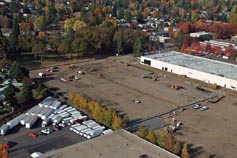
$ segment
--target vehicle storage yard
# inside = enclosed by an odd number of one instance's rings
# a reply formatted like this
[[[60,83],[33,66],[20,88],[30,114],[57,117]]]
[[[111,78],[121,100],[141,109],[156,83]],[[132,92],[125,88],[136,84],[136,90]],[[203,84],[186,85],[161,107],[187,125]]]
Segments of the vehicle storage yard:
[[[9,148],[9,152],[11,157],[15,158],[20,157],[29,157],[31,153],[35,152],[35,151],[44,153],[56,149],[60,148],[80,142],[85,140],[85,138],[89,139],[103,135],[108,134],[114,131],[110,129],[107,129],[103,126],[97,123],[93,120],[87,119],[87,116],[83,114],[78,110],[70,106],[66,105],[62,105],[62,102],[52,97],[48,97],[30,109],[26,112],[14,118],[8,122],[2,125],[0,129],[0,133],[2,136],[0,142],[5,143],[9,141],[14,142],[14,145]],[[31,131],[24,130],[20,125],[25,126],[26,130],[27,129],[33,128]],[[75,135],[69,134],[69,128],[71,132],[77,134]],[[41,128],[38,127],[41,122]],[[41,119],[41,121],[36,121]],[[37,127],[39,128],[35,129]],[[47,146],[50,145],[50,147]]]
[[[58,66],[58,72],[54,72],[52,76],[43,78],[46,84],[52,89],[56,89],[57,93],[67,96],[71,93],[79,93],[92,99],[97,100],[106,105],[113,107],[126,115],[131,120],[138,120],[160,115],[176,108],[203,100],[216,95],[220,97],[221,93],[210,90],[204,91],[196,89],[197,83],[202,83],[193,80],[167,73],[166,72],[140,65],[138,60],[129,56],[123,56],[119,57],[110,57],[104,59],[78,62],[78,64],[74,64],[76,68],[74,69],[69,68],[69,65]],[[177,138],[202,147],[204,147],[196,152],[209,151],[209,154],[216,153],[216,157],[222,158],[224,154],[231,153],[230,158],[237,157],[235,150],[237,142],[236,141],[237,132],[236,121],[236,94],[226,94],[224,99],[217,103],[213,104],[206,102],[201,102],[202,105],[206,105],[210,108],[206,111],[201,111],[198,109],[188,109],[174,117],[183,122],[183,125],[177,134]],[[39,78],[38,73],[46,70],[45,68],[31,71],[31,77]],[[71,75],[76,75],[81,79],[68,81]],[[219,152],[222,146],[228,146],[228,150]],[[143,76],[149,76],[153,71],[156,79]],[[179,85],[180,89],[176,90],[173,85]],[[84,75],[77,74],[78,71],[84,71]],[[134,100],[139,100],[141,103],[135,103]],[[89,72],[93,67],[93,71]],[[221,135],[223,139],[219,139]]]

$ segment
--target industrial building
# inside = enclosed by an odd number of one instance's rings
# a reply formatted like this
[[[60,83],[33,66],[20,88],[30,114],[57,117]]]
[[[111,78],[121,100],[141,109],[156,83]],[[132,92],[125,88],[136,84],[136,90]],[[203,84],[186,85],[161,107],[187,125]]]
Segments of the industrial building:
[[[173,154],[168,151],[161,148],[125,130],[122,129],[106,135],[105,135],[86,141],[73,145],[58,150],[54,150],[39,157],[40,158],[76,158],[80,157],[95,158],[153,158],[178,158],[180,157]]]
[[[189,55],[174,51],[169,52],[145,56],[141,56],[140,63],[143,64],[148,65],[155,68],[173,73],[202,81],[203,81],[207,83],[218,85],[229,89],[236,90],[237,86],[237,65],[222,62],[208,59],[200,57]]]

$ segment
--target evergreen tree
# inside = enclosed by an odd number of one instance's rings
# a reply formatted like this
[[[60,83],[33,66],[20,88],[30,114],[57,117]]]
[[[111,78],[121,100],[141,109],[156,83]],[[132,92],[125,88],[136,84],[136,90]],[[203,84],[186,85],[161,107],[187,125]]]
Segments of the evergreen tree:
[[[6,38],[7,37],[4,37],[2,33],[1,28],[0,29],[0,62],[5,61],[5,60],[8,56],[8,51],[9,53],[10,47],[8,41]]]
[[[137,39],[136,37],[133,47],[133,52],[135,56],[139,56],[143,55],[144,51],[143,45],[144,41],[143,42],[142,38],[138,37]]]
[[[31,87],[32,86],[30,82],[24,82],[23,84],[23,88],[19,94],[18,99],[18,103],[22,104],[26,104],[30,103],[33,99],[33,95]]]
[[[4,89],[3,93],[5,97],[4,100],[5,101],[11,104],[15,103],[15,88],[12,84],[12,82],[9,82],[8,86]]]
[[[19,63],[15,61],[9,71],[9,77],[12,79],[22,79],[26,76],[25,75],[22,68],[21,67]]]
[[[13,21],[12,33],[10,34],[9,39],[9,43],[11,52],[13,56],[17,53],[19,49],[18,42],[18,36],[20,33],[19,25],[18,23],[18,19],[16,16]]]
[[[189,152],[188,145],[186,142],[183,146],[181,157],[184,158],[189,158],[190,156]]]
[[[113,41],[116,43],[117,51],[118,54],[123,54],[124,52],[124,46],[123,37],[123,33],[122,29],[121,29],[117,31],[114,35]]]

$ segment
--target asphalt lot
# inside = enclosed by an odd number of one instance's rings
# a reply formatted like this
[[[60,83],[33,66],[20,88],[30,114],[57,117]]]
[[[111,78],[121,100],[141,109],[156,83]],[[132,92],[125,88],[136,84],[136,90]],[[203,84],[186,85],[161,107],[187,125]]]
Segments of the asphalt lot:
[[[35,138],[28,136],[28,132],[34,132],[38,133],[43,128],[39,127],[36,127],[32,129],[27,129],[23,127],[18,126],[5,136],[0,137],[0,142],[5,142],[9,140],[18,143],[18,144],[13,147],[9,149],[9,154],[10,158],[31,158],[30,154],[34,152],[40,152],[44,153],[71,145],[76,143],[81,142],[86,140],[86,138],[79,136],[73,132],[69,130],[69,126],[64,128],[59,131],[56,131],[50,134],[45,136],[41,135]]]

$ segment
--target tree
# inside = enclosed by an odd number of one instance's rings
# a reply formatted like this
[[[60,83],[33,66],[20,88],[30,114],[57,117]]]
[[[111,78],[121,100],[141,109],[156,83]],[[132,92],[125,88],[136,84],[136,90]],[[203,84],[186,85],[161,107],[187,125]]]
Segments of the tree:
[[[136,17],[138,22],[141,23],[143,22],[143,16],[141,12],[140,11],[138,12]]]
[[[0,30],[0,62],[1,62],[5,61],[8,56],[8,51],[9,53],[10,47],[8,41],[5,36],[4,37],[1,31],[1,28]]]
[[[22,104],[26,104],[30,103],[33,99],[33,95],[31,87],[31,85],[32,87],[31,82],[23,82],[23,88],[20,92],[18,96],[18,103]]]
[[[165,146],[167,137],[166,132],[162,131],[163,132],[160,132],[157,138],[157,143],[160,147],[164,148]]]
[[[9,71],[9,77],[12,79],[22,79],[26,76],[25,75],[22,68],[21,67],[19,63],[15,61]]]
[[[181,48],[183,43],[184,35],[183,36],[183,31],[182,30],[177,32],[174,34],[174,39],[175,45],[179,48]]]
[[[149,132],[147,136],[148,141],[149,141],[154,144],[158,143],[156,142],[156,138],[157,140],[156,134],[154,130],[153,130],[149,131]]]
[[[18,36],[20,33],[20,31],[17,17],[15,17],[13,21],[12,33],[10,34],[9,39],[9,43],[11,52],[13,56],[17,53],[15,52],[18,52],[19,48],[18,43]]]
[[[73,52],[78,54],[78,57],[81,56],[85,55],[89,49],[89,44],[85,39],[77,38],[72,42],[72,48]]]
[[[113,117],[112,129],[113,128],[115,130],[117,130],[123,127],[121,127],[122,125],[122,121],[121,117],[120,117],[116,115]]]
[[[15,103],[15,88],[12,84],[12,82],[9,82],[8,86],[4,89],[3,93],[5,97],[4,100],[5,101],[11,104]]]
[[[123,54],[124,52],[124,48],[123,35],[123,31],[124,30],[120,29],[116,32],[115,32],[113,40],[116,44],[117,49],[117,53],[119,54]]]
[[[144,42],[141,37],[137,38],[136,37],[133,47],[133,52],[135,56],[139,56],[143,55],[144,52],[143,43]]]
[[[183,146],[181,157],[184,158],[189,158],[190,157],[189,152],[188,145],[186,142]]]
[[[174,145],[174,146],[173,150],[174,154],[179,155],[181,154],[181,143],[178,141],[176,141]]]
[[[235,24],[237,23],[237,6],[236,5],[232,7],[231,12],[229,17],[229,21],[230,23]]]
[[[173,152],[174,146],[174,140],[173,136],[169,133],[167,133],[167,137],[165,145],[165,149],[169,150],[169,151]]]
[[[43,55],[46,51],[47,49],[46,48],[44,39],[36,38],[35,37],[34,42],[32,49],[33,54],[34,53],[36,59],[37,55],[40,55],[41,59],[42,62],[43,58]]]
[[[148,133],[148,129],[146,128],[144,128],[146,127],[142,125],[141,127],[140,125],[138,132],[138,136],[144,139],[147,137]]]

